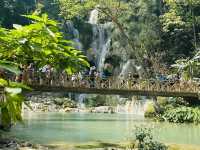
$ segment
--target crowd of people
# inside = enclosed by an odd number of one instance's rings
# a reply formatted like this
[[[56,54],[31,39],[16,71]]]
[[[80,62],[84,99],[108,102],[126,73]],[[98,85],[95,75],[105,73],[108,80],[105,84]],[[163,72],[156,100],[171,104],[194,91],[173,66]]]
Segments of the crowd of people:
[[[2,69],[0,71],[0,77],[7,78],[11,80],[16,82],[20,82],[28,84],[53,85],[73,86],[98,87],[108,87],[115,82],[117,82],[119,87],[124,88],[137,88],[137,86],[141,86],[142,83],[144,83],[144,80],[139,78],[141,77],[136,73],[133,73],[129,72],[126,78],[122,75],[121,75],[114,80],[116,81],[111,81],[112,75],[112,69],[110,69],[110,66],[105,66],[103,70],[99,72],[96,66],[92,66],[80,72],[72,74],[68,74],[65,70],[59,71],[57,70],[49,64],[47,64],[42,67],[37,69],[33,62],[29,64],[27,65],[21,65],[20,67],[21,73],[18,75],[14,75],[9,73]],[[148,85],[149,83],[152,87],[158,83],[160,87],[172,87],[175,85],[183,86],[185,84],[182,80],[179,73],[176,74],[170,77],[162,74],[158,74],[153,78],[148,80]]]
[[[83,71],[72,74],[68,74],[65,70],[58,70],[53,67],[49,64],[47,64],[40,68],[35,68],[37,67],[33,64],[35,63],[31,63],[27,65],[20,65],[19,70],[20,68],[21,73],[19,75],[15,75],[9,72],[2,69],[0,71],[0,77],[5,78],[6,78],[12,81],[25,83],[28,84],[47,84],[45,85],[53,84],[57,84],[59,81],[59,84],[63,84],[68,83],[73,85],[74,86],[78,84],[85,85],[89,85],[90,87],[94,87],[98,80],[100,83],[100,80],[105,80],[111,76],[112,76],[112,74],[109,70],[105,69],[100,72],[97,68],[96,66],[91,66],[91,67],[84,70]]]

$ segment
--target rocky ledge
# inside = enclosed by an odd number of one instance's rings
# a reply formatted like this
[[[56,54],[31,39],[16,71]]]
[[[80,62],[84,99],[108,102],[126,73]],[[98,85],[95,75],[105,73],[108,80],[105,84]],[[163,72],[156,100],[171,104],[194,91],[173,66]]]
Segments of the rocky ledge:
[[[79,107],[78,103],[74,101],[69,98],[65,97],[61,97],[49,95],[46,95],[42,94],[44,95],[32,96],[27,97],[28,101],[27,100],[25,104],[23,110],[25,111],[44,112],[74,112],[93,113],[112,113],[116,112],[116,108],[115,107],[107,106],[92,107],[88,108],[83,107]]]
[[[42,146],[38,144],[32,144],[26,141],[20,141],[16,139],[5,138],[1,139],[0,137],[0,150],[49,150],[49,148],[48,147]]]

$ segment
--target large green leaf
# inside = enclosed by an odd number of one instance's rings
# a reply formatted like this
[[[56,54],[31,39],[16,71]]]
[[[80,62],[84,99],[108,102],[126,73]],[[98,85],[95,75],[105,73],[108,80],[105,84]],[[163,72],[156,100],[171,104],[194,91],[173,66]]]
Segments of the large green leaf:
[[[4,79],[0,78],[0,87],[4,87],[8,85],[8,82]]]
[[[9,61],[1,60],[0,61],[0,68],[2,68],[9,71],[14,73],[18,75],[20,74],[20,71],[18,67],[15,63]]]
[[[6,92],[11,94],[14,95],[22,93],[22,89],[21,88],[17,88],[5,87],[5,90]]]
[[[22,83],[14,82],[9,82],[9,87],[16,88],[21,88],[27,90],[31,90],[33,89],[28,86]]]

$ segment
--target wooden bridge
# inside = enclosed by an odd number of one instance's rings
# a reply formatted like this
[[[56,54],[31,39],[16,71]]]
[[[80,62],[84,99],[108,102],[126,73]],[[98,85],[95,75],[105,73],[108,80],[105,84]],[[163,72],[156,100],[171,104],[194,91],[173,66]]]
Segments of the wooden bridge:
[[[76,93],[95,94],[114,95],[128,95],[147,96],[154,96],[173,97],[188,97],[199,98],[199,93],[197,92],[192,92],[172,91],[168,91],[150,90],[130,89],[116,89],[96,88],[78,87],[73,87],[55,86],[45,86],[41,85],[43,86],[33,86],[31,87],[35,90],[33,91],[50,92],[63,92]]]
[[[175,97],[185,97],[200,98],[200,88],[199,83],[195,82],[188,81],[183,82],[179,81],[168,81],[146,80],[135,79],[133,78],[121,79],[118,77],[111,77],[104,79],[100,78],[82,77],[81,78],[70,76],[61,77],[57,77],[47,78],[49,77],[34,78],[34,80],[27,80],[26,82],[29,86],[33,88],[34,91],[49,92],[62,92],[81,93],[96,94],[119,95],[129,95],[148,96],[152,96]]]

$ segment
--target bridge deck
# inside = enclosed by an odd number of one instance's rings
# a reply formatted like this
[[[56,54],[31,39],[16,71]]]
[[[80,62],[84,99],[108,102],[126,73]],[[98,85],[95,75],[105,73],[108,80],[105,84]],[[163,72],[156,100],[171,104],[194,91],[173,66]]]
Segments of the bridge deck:
[[[119,95],[130,95],[149,96],[153,96],[176,97],[191,97],[200,98],[200,83],[191,81],[178,81],[174,80],[164,81],[154,80],[140,79],[136,79],[131,77],[125,78],[127,79],[116,77],[103,78],[91,77],[85,76],[81,78],[75,76],[61,75],[58,76],[54,75],[50,76],[43,74],[38,74],[40,75],[35,74],[35,76],[31,78],[24,78],[27,80],[22,80],[21,82],[32,87],[34,91],[55,92],[64,92],[81,93],[96,94]]]
[[[35,86],[33,87],[34,91],[52,92],[67,92],[78,93],[95,94],[115,95],[130,95],[147,96],[155,96],[172,97],[191,97],[198,98],[199,96],[200,95],[196,92],[190,92],[166,91],[149,90],[125,89],[118,89],[102,88],[98,88],[80,87],[71,87],[53,86],[48,86],[38,85],[40,86]]]

